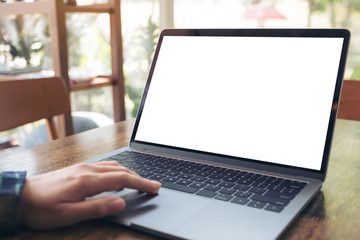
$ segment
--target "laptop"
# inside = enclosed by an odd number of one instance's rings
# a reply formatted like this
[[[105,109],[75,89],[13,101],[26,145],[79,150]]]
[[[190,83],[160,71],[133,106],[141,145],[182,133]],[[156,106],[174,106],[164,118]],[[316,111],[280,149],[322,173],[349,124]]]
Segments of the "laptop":
[[[114,195],[123,197],[127,204],[125,210],[107,218],[107,220],[161,237],[173,239],[277,239],[281,236],[304,208],[319,192],[326,175],[350,35],[347,30],[337,29],[169,29],[161,32],[129,145],[88,161],[115,160],[145,177],[163,182],[159,194],[155,196],[129,189],[103,194],[97,196]]]

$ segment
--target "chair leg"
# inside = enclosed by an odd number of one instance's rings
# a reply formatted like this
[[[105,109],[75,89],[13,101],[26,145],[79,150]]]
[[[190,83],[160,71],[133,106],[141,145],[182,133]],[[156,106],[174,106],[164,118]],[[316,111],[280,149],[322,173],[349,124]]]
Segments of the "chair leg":
[[[72,117],[71,112],[66,112],[68,113],[61,114],[57,116],[56,117],[56,127],[58,135],[56,136],[59,138],[61,138],[72,135],[74,133],[73,126]]]
[[[51,141],[57,139],[58,139],[58,135],[56,130],[56,126],[54,120],[54,118],[50,117],[52,118],[47,118],[46,121],[46,126],[49,139],[49,141]]]

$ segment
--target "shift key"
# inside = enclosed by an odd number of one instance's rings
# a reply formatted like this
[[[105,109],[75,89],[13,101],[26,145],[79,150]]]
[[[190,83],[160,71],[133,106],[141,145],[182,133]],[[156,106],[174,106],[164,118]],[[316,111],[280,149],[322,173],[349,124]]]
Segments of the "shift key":
[[[281,199],[268,196],[266,196],[258,194],[254,194],[254,195],[250,197],[253,200],[265,202],[282,206],[286,206],[289,202],[289,200],[285,199]]]

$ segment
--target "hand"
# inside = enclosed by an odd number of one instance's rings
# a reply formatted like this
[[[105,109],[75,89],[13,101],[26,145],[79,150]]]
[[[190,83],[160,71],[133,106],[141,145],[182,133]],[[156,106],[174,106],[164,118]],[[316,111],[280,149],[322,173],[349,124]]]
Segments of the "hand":
[[[130,188],[137,189],[150,194],[157,194],[161,184],[157,182],[145,179],[128,169],[115,162],[109,161],[105,161],[94,164],[79,164],[52,172],[32,177],[27,179],[24,186],[21,198],[19,213],[19,218],[20,224],[32,229],[48,229],[60,227],[76,223],[82,221],[106,216],[125,209],[125,202],[122,198],[114,196],[88,200],[85,198],[107,191],[112,191],[119,190],[125,187]]]

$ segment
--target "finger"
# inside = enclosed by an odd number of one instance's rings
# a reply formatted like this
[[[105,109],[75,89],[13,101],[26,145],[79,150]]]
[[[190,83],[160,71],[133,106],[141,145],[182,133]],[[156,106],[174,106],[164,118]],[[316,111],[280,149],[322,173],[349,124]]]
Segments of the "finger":
[[[94,163],[93,165],[111,165],[118,166],[122,166],[121,164],[114,160],[105,160],[107,161],[102,161]]]
[[[60,211],[62,215],[59,219],[63,219],[59,224],[63,226],[87,220],[104,217],[113,214],[122,210],[125,208],[125,202],[122,198],[116,197],[106,197],[102,198],[94,199],[73,203],[63,203]]]
[[[139,174],[133,171],[128,168],[121,165],[117,166],[105,165],[97,165],[93,170],[94,172],[99,173],[117,172],[120,172],[130,174],[137,175],[135,176],[140,176]]]
[[[117,171],[121,171],[129,173],[138,175],[138,174],[116,162],[111,161],[107,161],[105,162],[101,162],[93,164],[79,164],[79,168],[94,172],[100,173],[105,172]]]
[[[121,165],[92,165],[90,169],[94,172],[101,173],[105,172],[120,171],[129,173],[134,174],[138,174],[131,170]]]
[[[128,188],[135,189],[148,193],[153,194],[157,194],[161,185],[161,183],[159,182],[147,179],[140,176],[132,175],[127,175],[123,177],[122,182],[123,187]]]
[[[93,174],[85,174],[78,178],[78,186],[75,186],[75,190],[80,189],[85,192],[86,196],[91,196],[102,192],[109,191],[115,191],[121,189],[125,187],[139,190],[148,193],[153,194],[157,194],[160,187],[161,183],[140,177],[140,176],[123,172],[107,172],[109,173]]]

